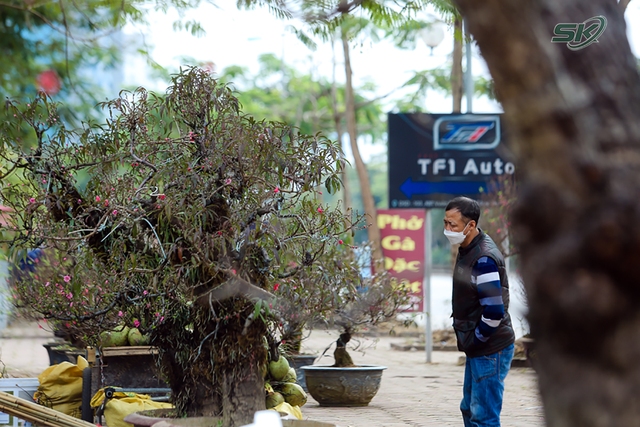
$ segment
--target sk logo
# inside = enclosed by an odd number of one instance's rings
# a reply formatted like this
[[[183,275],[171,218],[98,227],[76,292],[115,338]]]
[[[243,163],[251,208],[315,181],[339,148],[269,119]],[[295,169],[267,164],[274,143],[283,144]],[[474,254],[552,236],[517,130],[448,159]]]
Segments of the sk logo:
[[[598,41],[598,39],[602,34],[606,28],[607,24],[607,20],[604,16],[600,15],[588,19],[581,23],[560,23],[555,26],[554,31],[554,35],[551,40],[552,43],[567,43],[567,47],[571,50],[576,51],[584,48]]]

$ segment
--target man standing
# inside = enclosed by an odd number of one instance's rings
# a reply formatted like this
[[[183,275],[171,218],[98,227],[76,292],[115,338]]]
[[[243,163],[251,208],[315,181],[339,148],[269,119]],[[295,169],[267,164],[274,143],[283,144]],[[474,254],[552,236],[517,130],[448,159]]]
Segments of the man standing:
[[[480,208],[477,201],[464,197],[457,197],[450,201],[445,209],[444,232],[451,244],[460,244],[453,275],[453,326],[456,334],[458,349],[466,354],[466,361],[463,394],[463,398],[460,405],[465,427],[499,427],[505,380],[513,357],[515,337],[508,312],[509,298],[508,280],[503,255],[491,238],[478,227]]]

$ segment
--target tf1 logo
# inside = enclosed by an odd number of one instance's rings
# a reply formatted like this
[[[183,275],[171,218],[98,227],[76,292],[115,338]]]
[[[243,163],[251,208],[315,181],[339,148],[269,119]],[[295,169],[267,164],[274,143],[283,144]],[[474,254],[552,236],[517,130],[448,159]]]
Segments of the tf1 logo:
[[[500,117],[496,115],[473,115],[454,115],[441,117],[436,120],[433,127],[433,136],[434,150],[480,150],[484,149],[488,150],[493,149],[500,143]]]

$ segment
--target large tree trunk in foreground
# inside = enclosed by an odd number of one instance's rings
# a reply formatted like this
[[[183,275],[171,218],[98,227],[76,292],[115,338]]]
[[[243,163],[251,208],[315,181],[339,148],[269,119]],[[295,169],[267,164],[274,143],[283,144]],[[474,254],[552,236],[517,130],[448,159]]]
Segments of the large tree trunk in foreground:
[[[377,223],[377,216],[375,204],[371,190],[370,180],[366,166],[361,156],[357,142],[356,113],[355,99],[353,91],[352,72],[350,60],[350,50],[347,37],[344,30],[342,32],[342,41],[345,63],[346,83],[345,88],[346,94],[346,99],[345,114],[351,147],[360,184],[361,191],[361,195],[368,224],[368,238],[372,245],[372,255],[376,268],[382,268],[383,259],[381,244],[381,237],[380,230]]]
[[[547,0],[525,2],[514,0],[456,0],[487,62],[495,82],[497,94],[504,107],[510,141],[517,151],[520,183],[519,206],[514,214],[514,237],[518,240],[522,258],[522,273],[529,300],[529,323],[536,339],[539,362],[539,384],[549,426],[640,426],[640,277],[637,266],[640,259],[640,103],[640,78],[625,33],[626,28],[620,8],[615,1]],[[598,42],[576,52],[550,42],[556,23],[578,23],[597,15],[604,15],[609,23]]]

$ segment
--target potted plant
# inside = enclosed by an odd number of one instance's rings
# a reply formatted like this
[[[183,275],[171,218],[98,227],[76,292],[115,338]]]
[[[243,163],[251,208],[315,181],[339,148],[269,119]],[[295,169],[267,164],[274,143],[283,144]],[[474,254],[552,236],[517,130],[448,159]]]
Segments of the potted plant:
[[[301,367],[313,364],[319,354],[301,354],[302,343],[315,326],[328,324],[347,302],[357,298],[363,291],[363,285],[360,261],[355,254],[356,249],[366,249],[366,247],[358,248],[350,244],[346,236],[342,239],[338,239],[337,245],[328,246],[313,266],[301,268],[292,260],[289,265],[292,269],[299,269],[296,274],[282,279],[278,286],[278,294],[283,296],[275,309],[280,320],[277,345],[296,370],[299,384],[306,390],[304,371]]]
[[[123,327],[138,327],[158,350],[162,374],[172,390],[172,400],[179,415],[220,417],[223,427],[233,427],[250,423],[253,413],[265,408],[264,380],[262,374],[284,323],[275,309],[283,300],[304,292],[302,285],[285,294],[285,279],[292,279],[317,265],[328,248],[343,247],[342,237],[358,226],[337,207],[322,206],[317,189],[321,185],[329,192],[338,191],[343,164],[340,145],[319,135],[305,136],[285,124],[259,121],[243,115],[232,91],[198,68],[188,68],[175,76],[165,95],[156,95],[141,88],[102,105],[107,117],[103,124],[87,124],[81,129],[68,129],[58,116],[56,105],[43,94],[28,104],[9,101],[6,105],[15,119],[2,125],[0,144],[6,154],[2,173],[11,176],[13,186],[3,179],[0,189],[3,204],[15,210],[15,229],[9,230],[12,248],[43,248],[52,251],[50,277],[34,276],[16,283],[17,304],[28,306],[45,318],[61,322],[90,345],[103,347],[104,332]],[[324,275],[335,276],[334,265],[325,265]]]
[[[317,365],[301,367],[304,372],[309,393],[322,406],[367,406],[380,388],[382,372],[387,368],[383,366],[355,364],[347,349],[347,345],[360,328],[366,325],[371,326],[395,316],[399,309],[408,302],[406,292],[397,288],[391,278],[384,270],[367,279],[361,278],[359,286],[360,291],[341,301],[333,319],[341,332],[335,343],[334,357],[335,363],[331,365]]]

